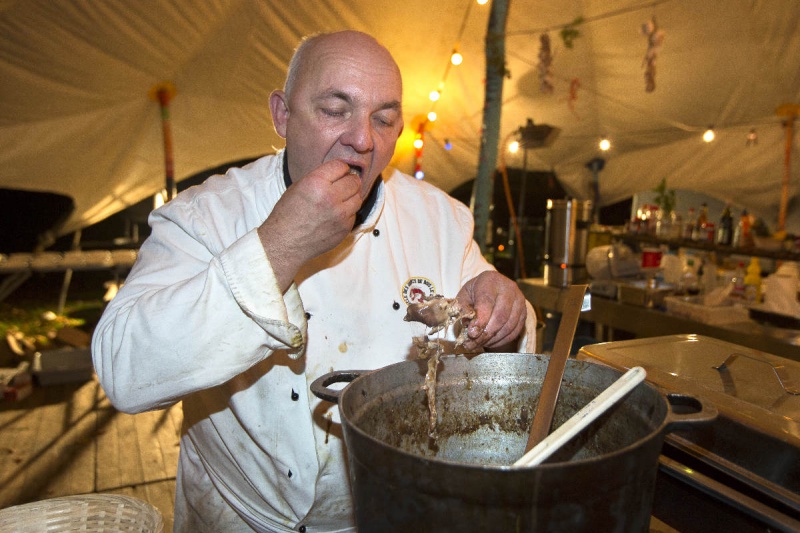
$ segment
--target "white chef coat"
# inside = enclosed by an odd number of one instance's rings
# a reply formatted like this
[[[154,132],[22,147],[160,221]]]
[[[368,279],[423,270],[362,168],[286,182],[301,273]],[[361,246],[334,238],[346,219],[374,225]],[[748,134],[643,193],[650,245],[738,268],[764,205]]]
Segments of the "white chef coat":
[[[467,208],[438,189],[395,170],[387,170],[370,213],[342,244],[304,267],[283,295],[256,232],[286,188],[283,176],[284,151],[204,181],[150,214],[151,231],[124,286],[109,304],[94,333],[92,351],[97,374],[111,402],[127,413],[158,409],[182,400],[184,415],[176,499],[175,531],[353,531],[350,490],[336,405],[316,399],[309,391],[311,381],[332,370],[367,370],[412,358],[411,338],[425,333],[424,325],[404,321],[407,291],[421,289],[453,297],[467,280],[493,267],[485,261],[473,239],[473,217]],[[522,349],[533,353],[535,324],[531,307]]]

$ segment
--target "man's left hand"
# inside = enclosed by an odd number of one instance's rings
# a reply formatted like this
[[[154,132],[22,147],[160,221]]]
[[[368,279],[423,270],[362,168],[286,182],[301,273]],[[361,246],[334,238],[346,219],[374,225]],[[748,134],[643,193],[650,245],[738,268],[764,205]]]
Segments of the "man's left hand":
[[[462,287],[457,296],[460,304],[471,307],[475,310],[475,317],[468,323],[468,338],[464,345],[466,350],[474,350],[485,348],[495,352],[506,351],[516,351],[516,344],[525,326],[527,312],[525,298],[515,282],[496,271],[485,271],[469,281]]]

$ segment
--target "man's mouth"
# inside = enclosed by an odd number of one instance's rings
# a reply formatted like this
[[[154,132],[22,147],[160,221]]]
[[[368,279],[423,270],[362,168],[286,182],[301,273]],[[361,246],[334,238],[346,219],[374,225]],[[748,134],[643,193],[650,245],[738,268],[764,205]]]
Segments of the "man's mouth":
[[[349,173],[361,177],[363,172],[363,168],[357,165],[353,164],[348,164],[349,168],[350,168]]]

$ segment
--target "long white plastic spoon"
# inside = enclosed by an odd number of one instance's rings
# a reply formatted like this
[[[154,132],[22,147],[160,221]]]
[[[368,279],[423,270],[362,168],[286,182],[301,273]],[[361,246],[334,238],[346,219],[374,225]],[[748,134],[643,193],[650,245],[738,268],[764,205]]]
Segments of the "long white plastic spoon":
[[[550,434],[512,465],[516,467],[525,467],[538,465],[546,459],[578,433],[586,427],[645,379],[647,373],[641,366],[632,368],[585,406],[557,429]]]

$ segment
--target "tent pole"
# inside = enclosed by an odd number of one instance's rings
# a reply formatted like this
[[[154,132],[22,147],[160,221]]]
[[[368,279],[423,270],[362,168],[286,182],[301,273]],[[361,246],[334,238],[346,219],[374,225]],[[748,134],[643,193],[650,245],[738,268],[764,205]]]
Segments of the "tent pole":
[[[158,102],[160,106],[164,148],[165,174],[166,201],[172,200],[177,192],[174,174],[173,147],[170,120],[169,105],[176,92],[175,87],[169,82],[164,82],[152,87],[149,93],[150,98]]]
[[[797,116],[800,115],[800,105],[796,104],[783,104],[776,109],[776,115],[786,117],[785,125],[786,129],[786,139],[784,165],[784,171],[781,194],[779,215],[777,227],[778,232],[785,230],[785,223],[788,207],[790,175],[790,167],[793,136],[793,123]]]
[[[474,211],[475,223],[474,236],[484,254],[487,254],[487,234],[490,206],[493,193],[493,180],[497,159],[502,101],[503,82],[507,74],[505,59],[505,36],[510,0],[492,0],[487,33],[485,40],[486,70],[485,97],[479,163],[474,192]]]

